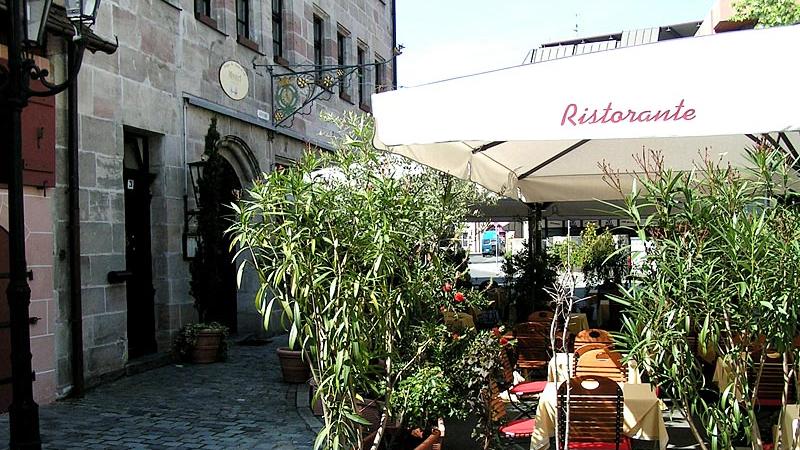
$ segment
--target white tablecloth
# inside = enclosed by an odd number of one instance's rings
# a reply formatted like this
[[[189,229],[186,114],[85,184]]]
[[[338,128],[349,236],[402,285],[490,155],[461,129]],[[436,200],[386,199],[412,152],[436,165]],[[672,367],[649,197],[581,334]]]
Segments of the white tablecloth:
[[[623,424],[623,433],[632,438],[651,441],[658,440],[660,449],[665,450],[668,442],[668,436],[662,415],[660,403],[650,385],[642,384],[621,384],[624,399]],[[548,383],[547,387],[540,397],[536,418],[536,423],[530,445],[530,450],[541,450],[549,448],[549,439],[555,435],[557,390],[556,383]]]
[[[569,379],[573,365],[574,353],[557,353],[550,361],[548,365],[548,381],[552,382],[559,381],[563,381]],[[641,384],[641,377],[638,365],[635,361],[629,361],[628,366],[628,383],[635,384]]]

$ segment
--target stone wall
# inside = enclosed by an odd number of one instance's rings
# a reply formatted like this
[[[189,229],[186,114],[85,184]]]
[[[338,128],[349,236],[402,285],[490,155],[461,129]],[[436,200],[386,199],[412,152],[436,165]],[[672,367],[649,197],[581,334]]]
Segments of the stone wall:
[[[257,162],[257,171],[270,171],[277,159],[284,162],[298,159],[308,142],[325,143],[321,133],[331,127],[318,119],[320,111],[340,112],[358,107],[334,94],[329,100],[317,102],[293,122],[291,128],[275,127],[262,117],[271,111],[270,79],[265,68],[253,68],[253,62],[272,64],[271,0],[253,0],[251,28],[255,30],[251,38],[258,50],[237,42],[234,1],[212,0],[216,29],[195,17],[193,0],[108,0],[101,3],[95,32],[109,40],[120,39],[116,54],[86,54],[79,79],[80,157],[81,255],[85,369],[88,380],[123,368],[127,362],[127,303],[125,285],[109,285],[106,279],[107,271],[125,269],[125,224],[123,179],[124,135],[132,132],[147,138],[150,149],[150,171],[155,177],[151,190],[151,228],[155,300],[156,336],[159,351],[167,351],[174,332],[184,324],[197,320],[189,290],[188,264],[183,255],[184,196],[192,197],[185,163],[199,160],[210,118],[216,115],[220,133],[243,145],[236,152],[249,152]],[[309,64],[313,55],[313,15],[324,18],[326,64],[336,64],[336,30],[345,29],[351,34],[348,64],[355,64],[356,44],[366,47],[369,63],[377,56],[392,59],[392,5],[381,0],[324,1],[284,0],[284,53],[290,64]],[[228,60],[238,61],[249,75],[249,95],[242,101],[231,100],[219,86],[219,65]],[[254,278],[247,276],[238,300],[240,334],[263,333],[260,319],[253,309]],[[69,324],[65,319],[57,331],[58,385],[65,390],[71,382]],[[60,156],[56,197],[58,221],[56,248],[66,248],[66,168]],[[68,318],[69,292],[68,273],[65,262],[55,282],[62,317]],[[238,173],[248,173],[233,156],[229,159]],[[64,130],[63,95],[58,127]],[[385,78],[391,84],[392,68],[387,65]],[[369,71],[370,88],[374,76]]]

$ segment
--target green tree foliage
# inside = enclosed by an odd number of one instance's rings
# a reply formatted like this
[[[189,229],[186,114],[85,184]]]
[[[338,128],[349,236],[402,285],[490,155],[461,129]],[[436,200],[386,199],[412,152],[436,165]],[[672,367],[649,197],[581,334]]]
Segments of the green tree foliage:
[[[436,413],[448,410],[449,404],[422,398],[425,394],[405,389],[421,380],[411,377],[403,387],[403,401],[395,401],[393,397],[399,383],[419,369],[438,376],[430,382],[443,389],[451,383],[440,375],[445,372],[425,365],[428,352],[441,342],[454,340],[440,323],[442,311],[466,310],[479,304],[482,296],[453,288],[463,275],[457,268],[460,262],[453,262],[456,228],[467,214],[467,206],[480,201],[474,185],[419,166],[400,157],[378,153],[372,145],[373,123],[367,116],[350,114],[332,119],[340,129],[336,151],[330,154],[307,153],[296,166],[266,174],[248,190],[243,200],[234,206],[238,217],[231,229],[234,245],[239,246],[257,272],[262,284],[255,305],[267,320],[276,304],[281,307],[291,342],[297,342],[309,353],[320,399],[324,406],[325,425],[318,435],[315,447],[328,449],[351,448],[360,441],[364,419],[358,415],[357,402],[364,397],[384,398],[389,406],[409,404],[414,395],[422,406],[435,404]],[[419,408],[408,412],[415,421],[423,417]],[[383,414],[380,425],[385,426],[389,416]],[[402,416],[403,410],[387,412]]]
[[[519,317],[524,317],[532,311],[540,309],[547,309],[550,297],[546,290],[557,281],[557,273],[555,269],[557,265],[557,258],[549,253],[536,254],[530,251],[530,244],[526,242],[523,249],[505,260],[503,268],[507,282],[510,304],[516,304]]]
[[[764,360],[754,360],[749,356],[753,346],[763,346],[784,353],[787,361],[792,361],[791,349],[800,316],[800,220],[797,207],[788,205],[793,168],[782,153],[760,147],[750,152],[753,170],[739,170],[707,158],[703,165],[691,173],[677,172],[663,168],[663,159],[655,152],[642,167],[648,174],[639,180],[644,189],[627,196],[622,211],[637,224],[635,231],[640,239],[649,241],[642,271],[631,288],[623,291],[619,300],[626,305],[619,345],[648,373],[651,383],[659,386],[689,420],[701,448],[727,449],[743,439],[752,442],[753,449],[762,447],[755,417],[756,377],[748,376],[748,372],[759,374]],[[702,353],[713,351],[733,368],[730,385],[719,387],[719,393],[704,381],[702,364],[689,344],[693,335]],[[784,403],[795,403],[796,399],[788,397],[788,380],[784,392]]]
[[[759,27],[770,27],[795,24],[800,23],[800,3],[796,0],[739,0],[734,5],[736,12],[734,19],[744,21],[755,21]]]

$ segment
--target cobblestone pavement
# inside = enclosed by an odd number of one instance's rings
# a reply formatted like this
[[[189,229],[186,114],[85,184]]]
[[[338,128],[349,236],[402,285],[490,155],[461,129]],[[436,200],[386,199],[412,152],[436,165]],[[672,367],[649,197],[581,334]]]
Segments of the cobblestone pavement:
[[[40,427],[44,448],[61,450],[80,449],[253,449],[305,450],[312,448],[315,434],[301,417],[296,406],[295,393],[298,387],[282,383],[279,365],[275,349],[285,339],[277,338],[267,346],[249,347],[230,345],[228,362],[205,365],[171,365],[108,383],[88,392],[84,399],[62,401],[40,407]],[[0,418],[0,449],[8,449],[8,416],[3,414]]]

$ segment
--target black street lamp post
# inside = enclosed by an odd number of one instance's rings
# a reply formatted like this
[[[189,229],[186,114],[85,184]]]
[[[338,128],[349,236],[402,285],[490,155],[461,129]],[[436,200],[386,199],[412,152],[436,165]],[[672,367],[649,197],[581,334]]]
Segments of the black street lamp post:
[[[75,29],[75,40],[79,43],[76,61],[69,61],[68,76],[62,84],[53,84],[47,81],[48,71],[37,67],[29,51],[42,45],[52,0],[6,0],[7,10],[8,50],[8,69],[0,69],[0,77],[4,78],[0,86],[9,120],[10,134],[8,187],[9,247],[10,270],[7,294],[10,318],[12,377],[12,402],[9,408],[10,449],[40,449],[38,406],[33,399],[33,375],[31,361],[29,321],[29,310],[31,290],[28,283],[25,244],[21,115],[30,98],[55,95],[65,90],[76,78],[85,46],[81,41],[80,30],[94,21],[98,0],[66,0],[67,15]],[[31,87],[31,81],[39,81],[44,90],[36,90]]]

